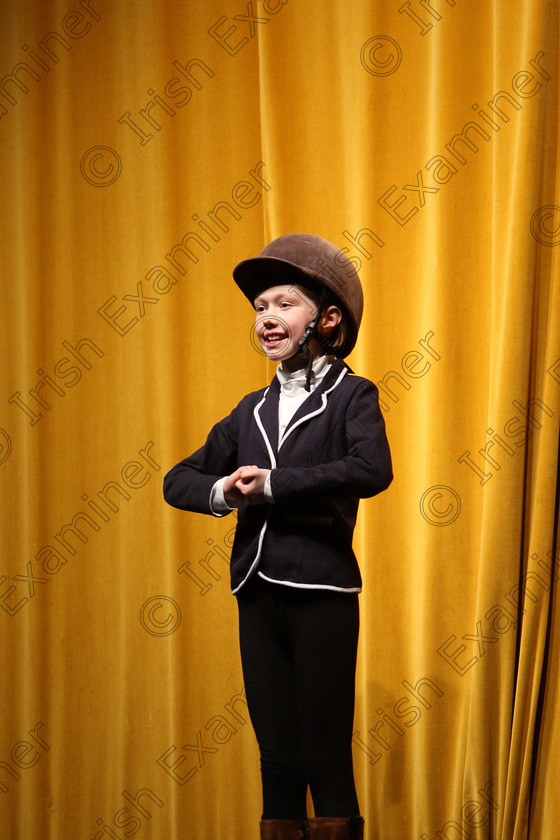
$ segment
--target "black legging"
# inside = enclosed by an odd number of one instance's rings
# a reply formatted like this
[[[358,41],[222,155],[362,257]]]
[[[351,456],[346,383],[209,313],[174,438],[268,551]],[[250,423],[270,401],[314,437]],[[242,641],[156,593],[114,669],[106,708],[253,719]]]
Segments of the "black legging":
[[[249,711],[260,749],[263,790],[263,819],[304,819],[306,815],[306,792],[309,784],[316,816],[346,817],[359,815],[352,765],[352,734],[354,707],[356,656],[359,626],[358,594],[296,588],[266,582],[256,576],[238,594],[241,654]]]

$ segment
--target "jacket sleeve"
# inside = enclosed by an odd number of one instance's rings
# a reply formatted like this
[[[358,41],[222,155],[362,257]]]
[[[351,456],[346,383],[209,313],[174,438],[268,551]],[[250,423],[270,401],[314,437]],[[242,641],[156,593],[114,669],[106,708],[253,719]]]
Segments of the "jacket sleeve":
[[[230,415],[214,426],[210,432],[204,445],[190,456],[177,464],[164,477],[163,489],[165,501],[172,506],[184,510],[215,515],[219,515],[210,507],[210,496],[212,488],[217,480],[232,473],[237,468],[238,434],[238,412],[236,408]]]
[[[362,380],[349,403],[345,414],[340,421],[342,428],[334,428],[332,435],[332,446],[329,440],[316,441],[313,451],[309,452],[306,465],[295,467],[281,467],[273,469],[270,476],[271,489],[275,503],[294,502],[305,499],[367,498],[375,495],[388,487],[393,477],[390,451],[385,431],[385,424],[379,408],[377,387],[367,380]],[[328,457],[321,457],[320,450],[330,452]]]

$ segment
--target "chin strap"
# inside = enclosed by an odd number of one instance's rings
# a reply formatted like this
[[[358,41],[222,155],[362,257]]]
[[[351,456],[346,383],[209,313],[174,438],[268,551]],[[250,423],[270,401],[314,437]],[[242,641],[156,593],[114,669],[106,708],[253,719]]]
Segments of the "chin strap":
[[[298,350],[293,354],[292,358],[302,352],[308,356],[306,376],[305,390],[310,393],[310,383],[314,358],[311,350],[308,344],[309,337],[312,336],[316,339],[325,355],[332,354],[333,349],[328,340],[315,329],[322,311],[325,298],[325,293],[322,291],[319,302],[316,315],[308,324],[303,334],[298,343]]]
[[[303,336],[299,343],[301,348],[308,356],[308,361],[306,375],[305,390],[310,393],[310,383],[312,372],[312,368],[314,359],[313,354],[307,343],[307,336],[304,340]],[[310,323],[315,324],[315,321]]]
[[[306,391],[310,392],[310,382],[312,371],[312,367],[314,358],[311,350],[308,345],[308,339],[312,334],[316,327],[318,316],[318,312],[314,319],[310,322],[308,324],[303,334],[298,343],[298,348],[291,358],[293,358],[303,352],[308,355],[308,360],[306,376],[306,382],[305,387]]]

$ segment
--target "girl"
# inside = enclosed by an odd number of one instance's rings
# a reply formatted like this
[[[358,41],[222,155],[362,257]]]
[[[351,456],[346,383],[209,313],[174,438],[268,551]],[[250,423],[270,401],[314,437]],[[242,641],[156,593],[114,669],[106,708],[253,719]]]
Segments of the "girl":
[[[231,559],[231,587],[238,600],[241,656],[249,711],[260,749],[263,793],[261,840],[362,840],[363,827],[353,779],[352,740],[361,576],[351,544],[359,500],[383,491],[392,480],[391,459],[374,383],[353,374],[342,360],[355,346],[363,309],[362,287],[353,265],[333,244],[317,236],[292,233],[272,241],[258,257],[241,262],[232,272],[236,283],[256,309],[256,338],[269,358],[280,362],[270,387],[247,395],[230,415],[213,427],[203,447],[171,469],[163,481],[166,502],[181,509],[221,516],[238,508],[238,521]],[[316,817],[307,820],[306,799],[309,786]]]

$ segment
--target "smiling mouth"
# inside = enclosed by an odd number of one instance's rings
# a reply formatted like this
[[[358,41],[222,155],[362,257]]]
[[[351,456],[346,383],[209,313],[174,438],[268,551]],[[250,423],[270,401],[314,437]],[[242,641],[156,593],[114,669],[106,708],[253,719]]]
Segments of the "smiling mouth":
[[[264,344],[268,347],[276,347],[287,340],[287,336],[282,333],[278,333],[268,333],[263,336],[263,340]]]

